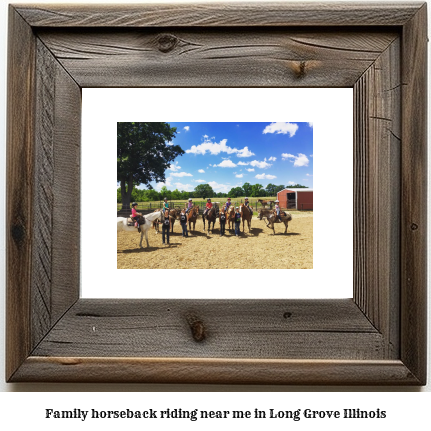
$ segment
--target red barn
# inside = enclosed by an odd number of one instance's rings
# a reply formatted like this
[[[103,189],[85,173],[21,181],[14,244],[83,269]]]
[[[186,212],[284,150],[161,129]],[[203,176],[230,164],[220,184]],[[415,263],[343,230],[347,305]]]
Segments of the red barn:
[[[277,198],[279,202],[281,208],[293,209],[302,210],[313,210],[313,190],[308,188],[293,188],[291,189],[285,189],[277,193]]]

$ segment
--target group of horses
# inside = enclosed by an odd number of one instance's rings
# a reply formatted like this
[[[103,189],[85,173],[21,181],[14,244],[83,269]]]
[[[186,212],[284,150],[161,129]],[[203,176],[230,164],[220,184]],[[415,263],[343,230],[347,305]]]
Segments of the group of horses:
[[[204,230],[206,229],[205,221],[208,221],[208,233],[214,229],[216,220],[220,218],[222,214],[226,214],[226,221],[229,233],[234,229],[235,215],[235,209],[233,205],[226,210],[224,206],[220,209],[215,205],[205,214],[202,215]],[[140,241],[140,248],[142,248],[142,242],[145,234],[146,243],[149,248],[148,235],[149,230],[152,226],[157,234],[159,231],[159,223],[163,223],[165,219],[164,211],[159,209],[151,213],[141,217],[138,221],[141,236]],[[249,232],[251,232],[251,222],[253,215],[253,208],[241,204],[239,208],[243,225],[243,233],[245,226],[245,222],[247,222]],[[130,219],[122,217],[117,217],[117,231],[137,231],[134,222]],[[199,206],[193,206],[186,215],[190,230],[193,223],[193,231],[195,230],[196,222],[199,215]],[[186,209],[174,208],[169,211],[170,224],[172,233],[174,227],[175,221],[180,219],[181,214]],[[275,236],[274,223],[280,223],[274,212],[266,209],[267,227],[272,229]],[[282,221],[285,225],[285,234],[287,231],[288,223],[292,218],[290,213],[283,213]],[[260,219],[262,219],[262,213],[259,213]]]

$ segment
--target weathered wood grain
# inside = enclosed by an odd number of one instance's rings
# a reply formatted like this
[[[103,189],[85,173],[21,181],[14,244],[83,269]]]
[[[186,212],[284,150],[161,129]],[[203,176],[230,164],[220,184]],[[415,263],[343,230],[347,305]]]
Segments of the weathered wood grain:
[[[268,358],[295,358],[382,359],[386,357],[383,337],[350,299],[333,301],[323,300],[306,301],[296,300],[274,301],[170,300],[94,300],[82,299],[72,307],[65,317],[57,324],[32,353],[38,356],[111,356],[137,357],[225,357],[257,359]],[[201,322],[206,336],[202,342],[196,342],[190,327],[190,315]]]
[[[160,32],[152,31],[83,31],[79,33],[67,31],[51,31],[43,29],[37,34],[81,87],[164,87],[168,83],[173,86],[190,87],[210,86],[235,87],[247,86],[252,87],[304,87],[351,87],[398,35],[393,32],[360,32],[322,31],[318,32],[299,30],[261,29],[253,31],[242,29],[214,29]]]
[[[8,69],[7,130],[7,148],[6,163],[7,167],[6,228],[6,296],[7,304],[6,323],[7,327],[6,342],[7,355],[6,364],[6,372],[7,378],[24,362],[32,347],[30,314],[32,306],[31,288],[31,274],[33,221],[31,212],[33,201],[34,148],[33,150],[35,104],[34,100],[35,88],[35,73],[34,66],[36,54],[35,38],[31,29],[14,10],[10,10],[9,17]]]
[[[421,3],[412,2],[390,3],[355,2],[301,3],[277,2],[260,4],[246,3],[225,3],[207,2],[193,4],[117,5],[28,5],[16,5],[17,10],[31,26],[39,27],[197,27],[252,26],[256,27],[267,26],[397,26],[403,25],[413,17]]]
[[[354,151],[355,155],[354,176],[354,248],[355,300],[377,329],[388,338],[388,353],[392,359],[399,356],[399,338],[396,331],[390,331],[396,324],[399,308],[399,293],[400,280],[398,260],[400,243],[400,194],[399,171],[401,162],[400,121],[401,87],[399,58],[401,53],[400,37],[394,41],[364,73],[355,86],[355,128]]]
[[[106,382],[108,376],[111,383],[139,382],[152,383],[181,383],[240,384],[341,385],[416,385],[420,383],[401,361],[345,360],[256,360],[188,358],[137,358],[39,357],[29,357],[14,377],[16,381],[61,382]]]
[[[426,326],[419,323],[426,320],[427,258],[427,100],[426,96],[427,70],[427,9],[424,3],[413,19],[403,28],[402,97],[402,124],[401,205],[401,302],[401,358],[423,382],[426,378],[426,361],[427,339]]]

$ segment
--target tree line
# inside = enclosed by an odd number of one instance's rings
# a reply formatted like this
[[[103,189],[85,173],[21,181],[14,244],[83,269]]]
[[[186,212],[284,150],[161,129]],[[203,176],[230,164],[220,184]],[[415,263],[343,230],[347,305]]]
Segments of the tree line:
[[[150,202],[163,200],[165,197],[169,200],[187,200],[190,198],[225,198],[229,197],[233,198],[242,197],[252,197],[275,196],[280,191],[287,188],[308,188],[300,184],[290,185],[280,185],[268,184],[265,188],[260,184],[251,184],[247,182],[243,186],[232,188],[228,193],[218,192],[217,194],[209,184],[200,184],[195,187],[194,191],[181,191],[177,189],[171,191],[164,185],[160,191],[153,189],[141,189],[133,188],[131,195],[131,200],[138,202]],[[122,203],[121,190],[121,186],[117,190],[117,203]]]

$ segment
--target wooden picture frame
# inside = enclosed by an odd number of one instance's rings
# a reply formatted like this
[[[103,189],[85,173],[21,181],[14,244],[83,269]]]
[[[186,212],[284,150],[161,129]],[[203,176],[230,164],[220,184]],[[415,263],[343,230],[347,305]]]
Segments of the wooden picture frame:
[[[9,9],[6,232],[7,250],[7,302],[6,379],[10,382],[142,382],[260,384],[426,385],[426,367],[427,107],[427,16],[425,3],[402,4],[348,3],[266,3],[147,5],[11,5]],[[354,91],[354,299],[324,300],[93,300],[80,298],[80,174],[81,87],[160,87],[352,87]]]

